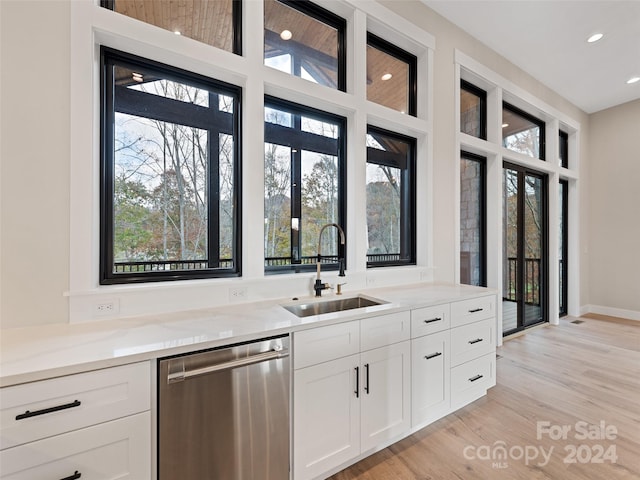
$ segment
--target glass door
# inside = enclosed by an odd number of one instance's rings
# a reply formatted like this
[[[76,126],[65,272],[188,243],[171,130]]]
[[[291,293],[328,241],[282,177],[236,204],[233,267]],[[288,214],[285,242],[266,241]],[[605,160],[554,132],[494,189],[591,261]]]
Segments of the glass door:
[[[546,321],[546,240],[547,236],[546,215],[546,177],[522,167],[505,163],[503,172],[503,334],[509,334],[539,323]]]

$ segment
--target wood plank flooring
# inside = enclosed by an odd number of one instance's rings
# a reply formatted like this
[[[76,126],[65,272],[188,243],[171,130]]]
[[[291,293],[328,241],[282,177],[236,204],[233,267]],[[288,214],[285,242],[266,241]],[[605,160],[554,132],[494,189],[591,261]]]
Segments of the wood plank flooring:
[[[331,480],[347,480],[508,479],[599,480],[640,479],[640,322],[585,315],[580,324],[571,323],[576,318],[566,317],[558,325],[537,329],[507,341],[498,349],[497,384],[485,397],[333,476]],[[565,435],[552,438],[545,432],[537,434],[545,421],[553,433],[559,433],[561,426],[568,425],[570,429]],[[505,446],[508,451],[504,460],[485,458],[499,452],[498,446]],[[601,438],[583,439],[580,435],[586,431]],[[602,421],[610,438],[603,438]]]

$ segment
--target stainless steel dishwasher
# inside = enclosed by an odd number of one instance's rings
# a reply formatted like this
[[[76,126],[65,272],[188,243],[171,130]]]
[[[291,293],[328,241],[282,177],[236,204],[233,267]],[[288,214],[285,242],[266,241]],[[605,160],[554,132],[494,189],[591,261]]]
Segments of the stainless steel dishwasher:
[[[159,402],[158,411],[158,480],[288,480],[290,475],[290,437],[289,430],[290,378],[289,336],[282,336],[222,348],[159,360],[158,377]]]

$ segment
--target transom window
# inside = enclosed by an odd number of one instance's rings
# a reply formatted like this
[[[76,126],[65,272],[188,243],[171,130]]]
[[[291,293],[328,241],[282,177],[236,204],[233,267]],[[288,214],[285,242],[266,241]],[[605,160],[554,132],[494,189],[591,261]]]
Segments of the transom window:
[[[343,91],[346,91],[346,63],[344,38],[346,26],[345,20],[322,8],[306,0],[291,1],[283,0],[264,0],[264,64],[290,74],[316,83]]]
[[[502,128],[503,147],[530,157],[545,160],[545,155],[544,149],[545,141],[545,123],[533,116],[505,102],[503,105]]]
[[[367,164],[366,168],[367,218],[367,236],[368,240],[367,257],[367,267],[415,264],[415,153],[416,143],[415,139],[370,126],[367,133]]]
[[[410,115],[416,116],[417,60],[415,56],[368,32],[367,53],[367,99],[371,101]]]
[[[460,132],[486,140],[486,119],[487,115],[486,110],[486,92],[468,82],[461,80],[460,97]]]
[[[265,258],[265,272],[309,271],[314,269],[318,253],[319,231],[326,224],[333,222],[345,228],[345,168],[346,122],[344,118],[267,96],[265,100],[265,198],[264,202],[265,220],[264,232]],[[327,269],[338,268],[338,257],[344,258],[344,252],[338,251],[339,243],[336,229],[330,228],[323,233],[321,250],[323,263],[330,263]]]
[[[183,0],[179,2],[172,0],[102,0],[100,5],[111,10],[172,32],[236,54],[241,54],[241,0]]]
[[[568,134],[563,131],[559,131],[559,164],[561,167],[568,168]]]
[[[102,84],[101,264],[100,279],[102,284],[238,275],[240,271],[239,238],[240,212],[239,101],[240,89],[202,76],[104,48],[101,52],[103,69]]]

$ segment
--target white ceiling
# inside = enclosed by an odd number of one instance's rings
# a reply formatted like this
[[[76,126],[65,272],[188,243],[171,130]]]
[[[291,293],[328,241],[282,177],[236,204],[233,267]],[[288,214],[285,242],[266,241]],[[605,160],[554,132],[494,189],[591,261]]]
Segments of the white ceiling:
[[[640,0],[629,1],[611,0],[605,1],[583,0],[504,0],[500,1],[474,0],[421,0],[428,6],[586,112],[591,113],[640,98],[640,82],[630,85],[625,82],[633,76],[640,76]],[[585,40],[595,32],[604,32],[605,38],[591,45]]]

